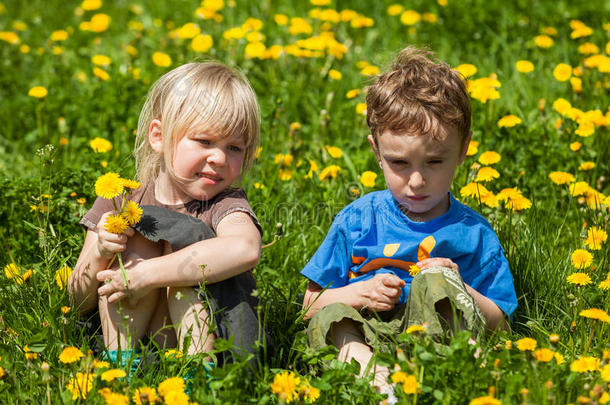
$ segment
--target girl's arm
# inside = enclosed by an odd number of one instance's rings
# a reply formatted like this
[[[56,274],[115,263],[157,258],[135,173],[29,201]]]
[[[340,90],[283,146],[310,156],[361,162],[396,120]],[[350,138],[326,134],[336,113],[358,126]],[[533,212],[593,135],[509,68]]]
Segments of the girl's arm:
[[[97,289],[99,286],[99,282],[96,277],[97,273],[107,267],[112,258],[116,253],[124,251],[129,237],[133,236],[134,232],[133,228],[127,228],[123,235],[119,235],[110,233],[104,229],[106,218],[113,212],[106,212],[101,218],[97,225],[97,231],[87,230],[85,240],[81,251],[73,272],[70,274],[67,285],[68,291],[71,297],[72,305],[78,312],[83,314],[88,312],[97,306]]]
[[[113,271],[102,271],[97,274],[97,280],[111,280],[98,289],[98,294],[108,296],[109,302],[114,302],[127,296],[136,300],[152,289],[164,287],[180,287],[195,286],[201,283],[210,284],[230,278],[253,268],[259,262],[261,251],[261,237],[249,214],[242,212],[234,212],[223,218],[217,228],[217,237],[198,242],[170,254],[146,260],[141,260],[128,267],[129,283],[128,288],[124,288],[120,275]]]

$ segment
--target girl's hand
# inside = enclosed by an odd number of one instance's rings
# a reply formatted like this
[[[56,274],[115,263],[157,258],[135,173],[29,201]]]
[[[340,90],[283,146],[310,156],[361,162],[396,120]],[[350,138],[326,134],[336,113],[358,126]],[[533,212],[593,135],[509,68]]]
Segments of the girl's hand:
[[[449,268],[453,270],[459,274],[459,269],[458,265],[448,258],[434,257],[436,258],[428,258],[421,261],[416,264],[421,270],[432,267],[439,266]]]
[[[354,283],[354,285],[361,284],[363,297],[368,308],[374,311],[378,312],[391,310],[399,300],[402,293],[402,289],[405,285],[405,281],[393,274],[386,273],[382,274],[377,274],[372,278],[359,283]]]
[[[109,215],[114,213],[110,211],[103,214],[97,225],[97,249],[101,257],[107,259],[111,259],[117,253],[125,251],[129,237],[133,236],[135,231],[130,226],[125,230],[123,234],[114,234],[107,231],[104,226]]]
[[[124,263],[129,279],[126,287],[124,285],[120,270],[115,268],[98,272],[96,276],[98,281],[103,282],[97,291],[99,296],[107,296],[109,304],[123,299],[127,297],[130,305],[135,305],[139,300],[150,292],[152,288],[147,286],[145,276],[146,260],[141,259],[136,255],[131,255]]]

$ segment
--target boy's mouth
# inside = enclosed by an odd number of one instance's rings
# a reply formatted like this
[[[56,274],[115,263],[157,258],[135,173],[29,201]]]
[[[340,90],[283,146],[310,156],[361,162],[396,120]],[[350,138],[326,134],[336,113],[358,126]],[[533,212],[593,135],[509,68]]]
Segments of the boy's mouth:
[[[424,195],[413,195],[411,196],[407,196],[408,201],[409,200],[416,201],[422,201],[426,199],[428,197]]]

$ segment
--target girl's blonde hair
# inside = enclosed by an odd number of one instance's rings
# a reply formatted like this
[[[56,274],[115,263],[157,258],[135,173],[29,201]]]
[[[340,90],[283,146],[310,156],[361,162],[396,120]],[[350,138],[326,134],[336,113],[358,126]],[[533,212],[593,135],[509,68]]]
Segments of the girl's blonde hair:
[[[241,171],[242,175],[251,166],[259,140],[259,127],[260,115],[255,93],[247,80],[242,74],[216,62],[195,63],[186,64],[172,70],[160,78],[150,89],[140,115],[134,151],[137,179],[143,183],[153,180],[157,177],[163,164],[173,178],[177,177],[173,171],[173,159],[176,145],[180,139],[191,131],[204,129],[208,133],[224,137],[243,137],[246,146],[244,162]],[[161,132],[163,136],[163,154],[156,153],[151,147],[148,138],[150,123],[157,118],[161,123]]]

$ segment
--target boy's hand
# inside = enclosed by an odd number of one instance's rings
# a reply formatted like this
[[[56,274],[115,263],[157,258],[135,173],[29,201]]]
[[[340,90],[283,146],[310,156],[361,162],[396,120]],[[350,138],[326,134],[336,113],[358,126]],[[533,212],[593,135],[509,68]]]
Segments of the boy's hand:
[[[374,311],[378,312],[391,310],[399,300],[402,292],[402,287],[405,287],[405,282],[397,276],[392,274],[385,273],[375,275],[374,277],[365,281],[361,282],[363,289],[362,294],[365,302],[365,306]]]
[[[432,267],[439,266],[449,268],[453,270],[459,274],[459,269],[458,265],[448,258],[441,258],[438,257],[434,258],[428,258],[421,261],[416,264],[421,270]]]
[[[135,231],[130,227],[125,230],[123,234],[114,234],[107,231],[104,227],[108,216],[113,213],[110,211],[103,214],[97,225],[97,233],[98,237],[97,242],[97,248],[99,253],[103,258],[110,259],[117,253],[125,251],[128,238],[129,237],[133,236]]]

